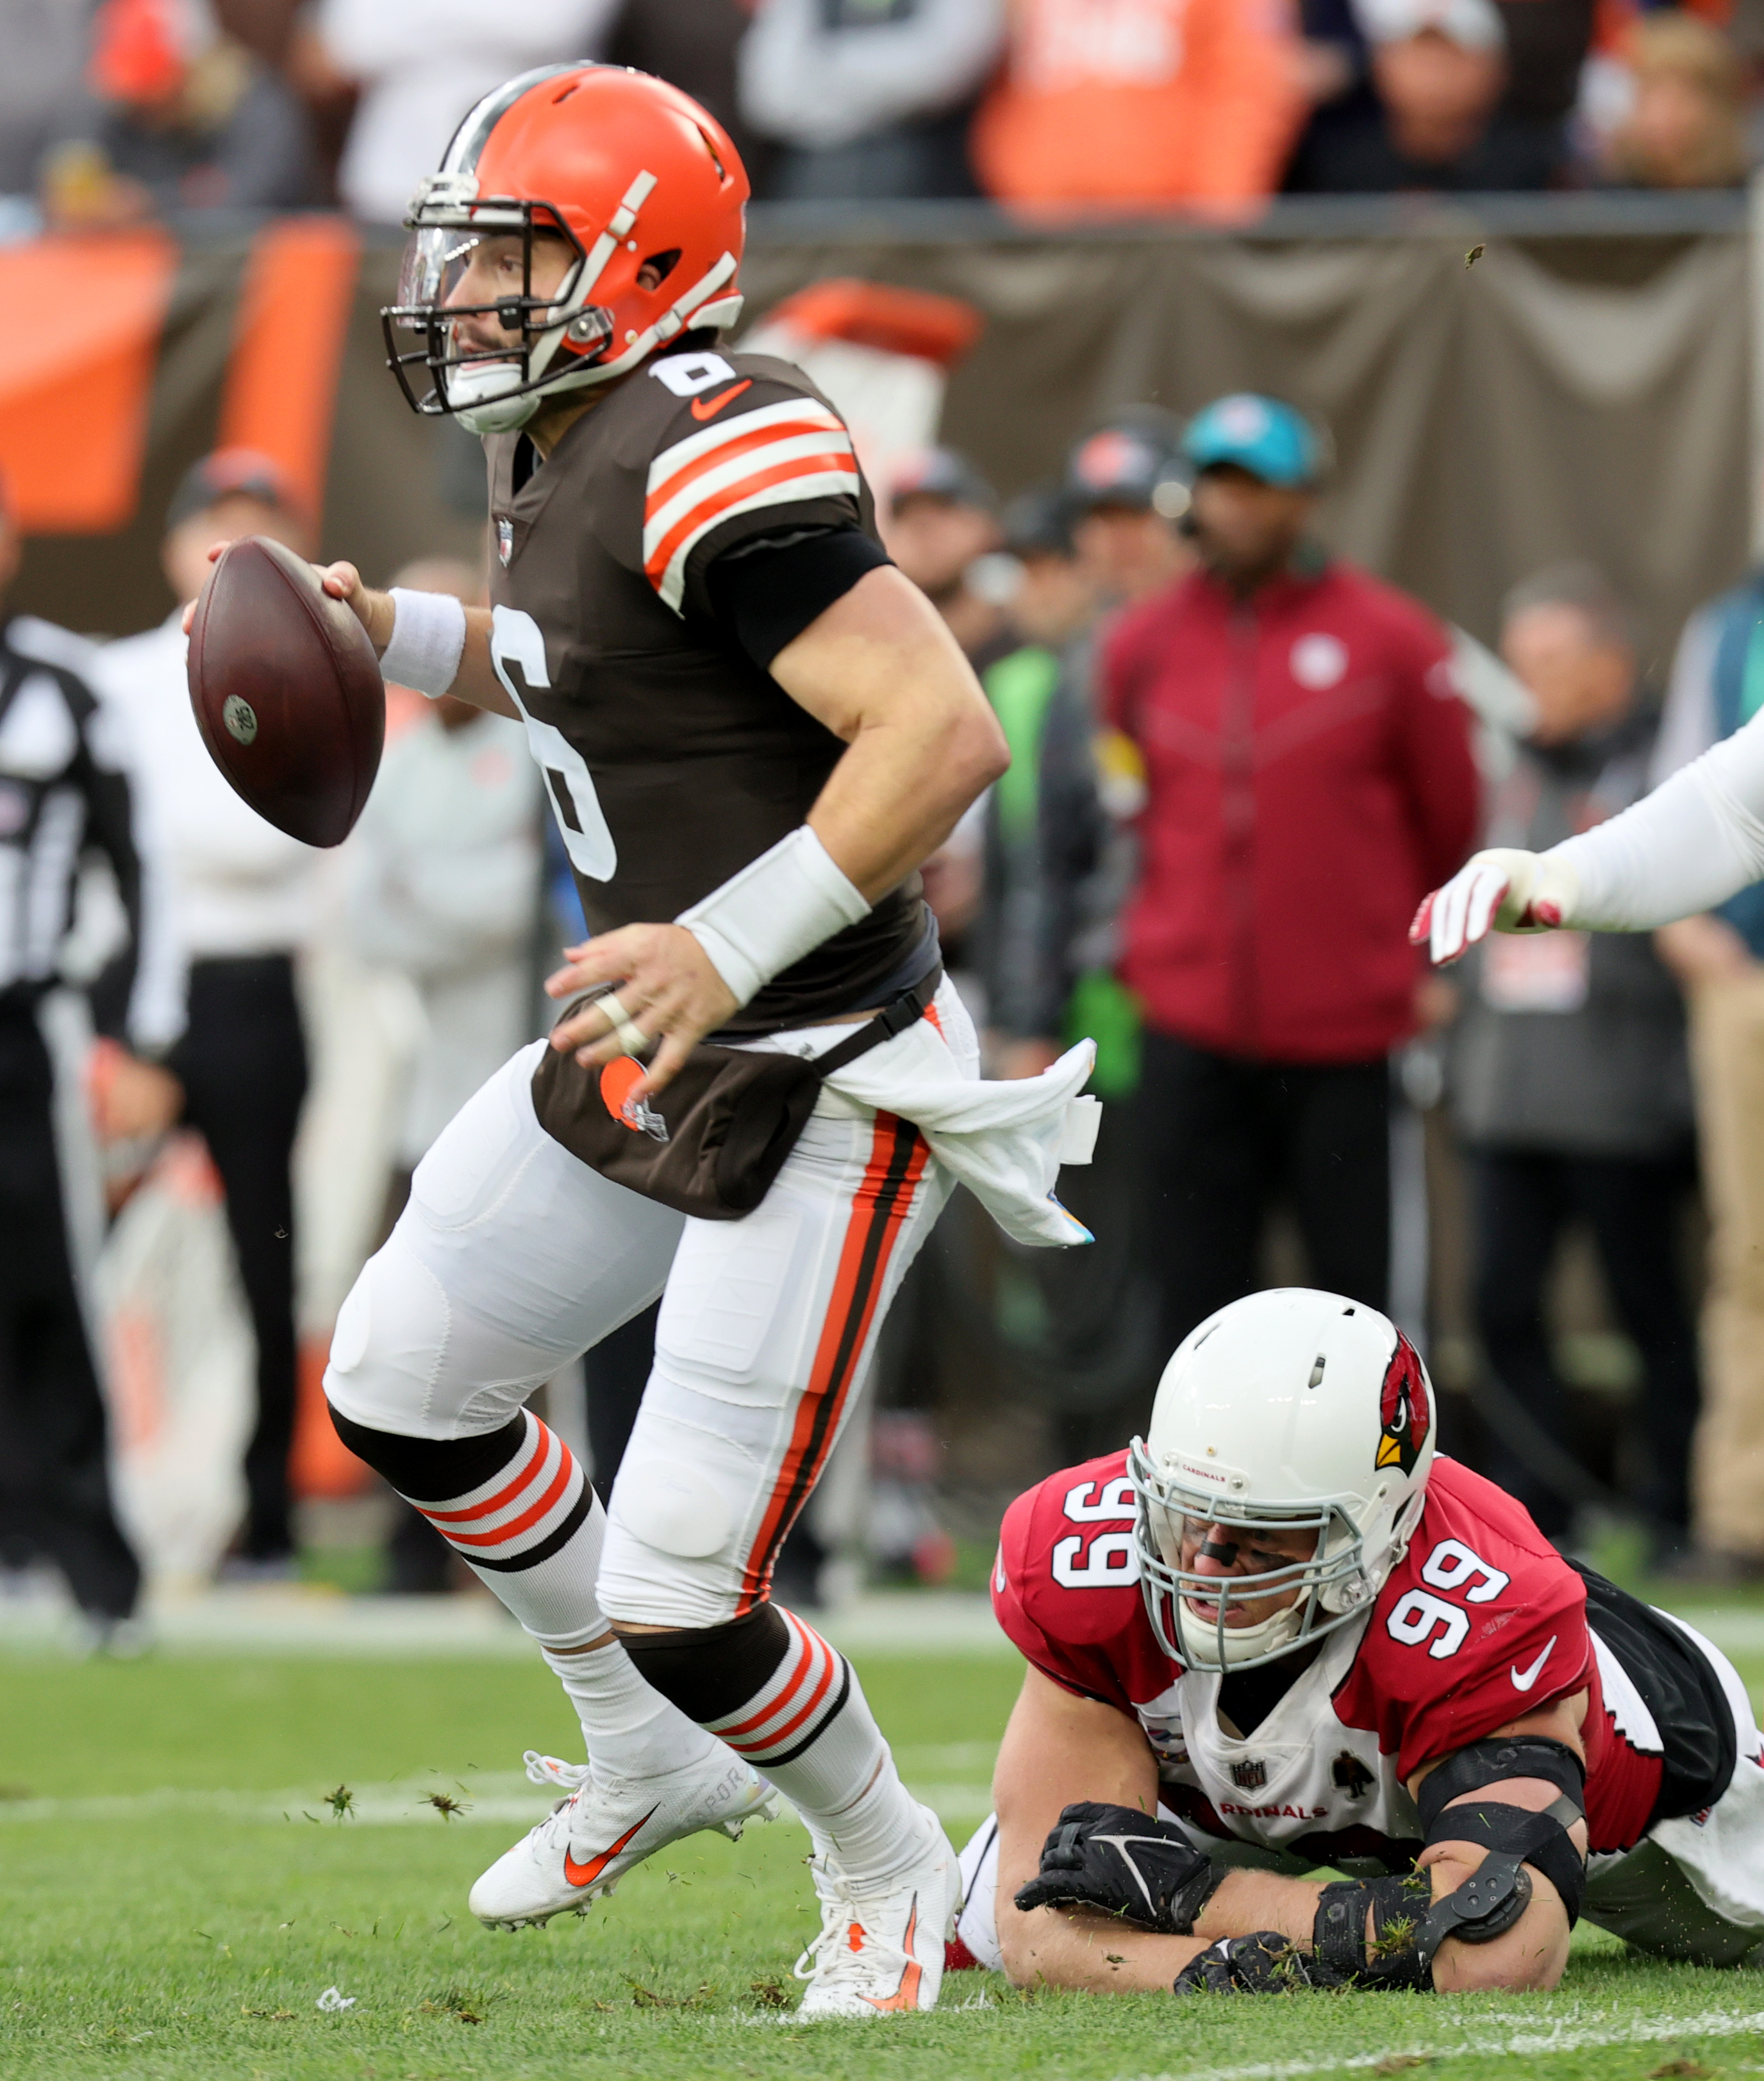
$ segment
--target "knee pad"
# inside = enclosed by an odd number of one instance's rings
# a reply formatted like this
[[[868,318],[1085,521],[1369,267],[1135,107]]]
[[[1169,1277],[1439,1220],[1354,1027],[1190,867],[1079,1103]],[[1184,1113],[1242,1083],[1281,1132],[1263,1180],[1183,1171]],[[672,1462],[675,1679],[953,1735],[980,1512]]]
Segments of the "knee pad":
[[[617,1522],[642,1544],[680,1559],[706,1559],[722,1549],[735,1528],[735,1511],[724,1492],[708,1474],[681,1461],[653,1457],[621,1464],[615,1488]]]
[[[717,1629],[739,1609],[744,1579],[731,1474],[694,1465],[680,1454],[664,1455],[644,1441],[647,1404],[608,1499],[608,1536],[598,1586],[602,1607],[611,1620],[695,1632]]]
[[[396,1232],[362,1269],[339,1313],[323,1384],[331,1408],[364,1428],[407,1436],[419,1431],[432,1421],[429,1406],[451,1325],[448,1298],[439,1277]]]

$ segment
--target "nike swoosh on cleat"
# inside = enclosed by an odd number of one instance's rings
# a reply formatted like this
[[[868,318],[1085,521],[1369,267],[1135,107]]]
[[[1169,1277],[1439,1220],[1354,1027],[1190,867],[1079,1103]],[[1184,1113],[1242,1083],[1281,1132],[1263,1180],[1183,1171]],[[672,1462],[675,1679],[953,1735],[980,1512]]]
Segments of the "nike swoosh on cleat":
[[[653,1808],[608,1848],[584,1864],[578,1864],[566,1849],[564,1862],[564,1878],[571,1886],[583,1887],[593,1883],[610,1864],[631,1842],[659,1807]]]
[[[1534,1686],[1557,1642],[1559,1636],[1552,1636],[1528,1669],[1522,1672],[1517,1665],[1512,1666],[1510,1672],[1513,1684],[1520,1692],[1529,1692]]]
[[[911,1953],[917,1920],[917,1895],[914,1896],[902,1944],[908,1960],[896,1989],[890,1995],[881,1998],[861,1997],[878,2012],[901,2012],[916,2010],[923,1968]]]
[[[712,418],[734,399],[751,387],[751,379],[746,379],[710,401],[695,397],[690,400],[689,409],[695,419],[702,423]]]

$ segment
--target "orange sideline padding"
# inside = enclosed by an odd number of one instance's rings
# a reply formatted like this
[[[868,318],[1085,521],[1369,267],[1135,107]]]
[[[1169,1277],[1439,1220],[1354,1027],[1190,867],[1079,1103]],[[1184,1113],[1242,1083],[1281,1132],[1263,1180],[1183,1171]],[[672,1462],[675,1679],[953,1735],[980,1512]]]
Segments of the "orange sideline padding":
[[[336,389],[359,259],[360,240],[355,229],[342,219],[316,217],[286,219],[264,229],[255,242],[243,286],[238,330],[220,414],[219,445],[255,449],[280,464],[315,519],[322,511]]]
[[[113,234],[46,238],[0,250],[0,307],[15,314],[0,346],[0,461],[19,524],[29,533],[106,534],[125,526],[135,511],[161,330],[178,266],[177,248],[163,233],[150,229]]]
[[[343,1445],[330,1421],[322,1383],[329,1355],[330,1333],[301,1338],[298,1351],[297,1419],[289,1463],[290,1484],[298,1497],[343,1498],[360,1493],[373,1479],[370,1469]]]
[[[765,323],[786,325],[810,338],[839,338],[884,351],[921,358],[948,368],[967,353],[983,328],[984,320],[979,309],[961,300],[937,293],[841,277],[816,282],[785,299],[767,313]]]

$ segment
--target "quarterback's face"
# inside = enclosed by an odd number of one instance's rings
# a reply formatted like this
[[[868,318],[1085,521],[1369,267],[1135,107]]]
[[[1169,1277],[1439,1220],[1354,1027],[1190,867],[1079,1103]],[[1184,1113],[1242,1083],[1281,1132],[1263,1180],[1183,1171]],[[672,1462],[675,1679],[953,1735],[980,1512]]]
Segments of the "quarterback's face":
[[[1271,1526],[1250,1531],[1242,1525],[1222,1524],[1190,1516],[1181,1520],[1181,1569],[1190,1575],[1216,1577],[1223,1582],[1292,1570],[1292,1579],[1254,1597],[1235,1598],[1226,1606],[1226,1629],[1257,1625],[1293,1605],[1303,1587],[1297,1571],[1316,1554],[1318,1533],[1311,1528],[1286,1532]],[[1192,1595],[1186,1600],[1192,1615],[1210,1627],[1219,1623],[1219,1603]]]
[[[507,326],[495,311],[474,311],[466,307],[498,305],[528,295],[543,302],[553,300],[562,292],[575,261],[575,254],[560,238],[538,236],[533,241],[530,284],[525,276],[524,239],[512,233],[476,239],[461,246],[456,263],[457,271],[444,296],[445,307],[462,309],[465,313],[453,321],[453,329],[457,348],[478,355],[506,348],[512,356],[522,344],[520,319]]]

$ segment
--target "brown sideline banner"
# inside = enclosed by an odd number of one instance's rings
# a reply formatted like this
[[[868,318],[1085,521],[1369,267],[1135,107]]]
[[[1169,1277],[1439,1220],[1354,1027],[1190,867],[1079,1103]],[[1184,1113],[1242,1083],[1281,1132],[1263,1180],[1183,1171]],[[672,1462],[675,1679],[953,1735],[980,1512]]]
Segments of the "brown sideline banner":
[[[744,272],[753,317],[813,280],[849,275],[958,295],[985,314],[985,330],[950,382],[943,429],[1010,494],[1053,473],[1067,443],[1114,406],[1150,398],[1181,414],[1234,387],[1281,393],[1330,423],[1341,460],[1323,514],[1330,540],[1487,639],[1505,588],[1555,558],[1585,555],[1603,565],[1635,603],[1656,681],[1685,613],[1743,568],[1748,538],[1749,342],[1744,233],[1502,238],[1467,269],[1463,232],[1446,229],[1283,241],[1174,230],[1102,238],[754,242]],[[322,499],[322,551],[356,559],[374,581],[419,553],[475,554],[481,543],[482,472],[470,436],[410,414],[385,367],[377,310],[392,295],[398,259],[332,218],[286,219],[234,246],[178,247],[159,232],[0,249],[0,299],[28,320],[0,353],[0,463],[16,484],[30,538],[12,604],[91,633],[123,634],[157,622],[171,605],[156,566],[160,516],[181,470],[222,437],[269,448]],[[84,309],[91,332],[68,343],[65,313]]]

